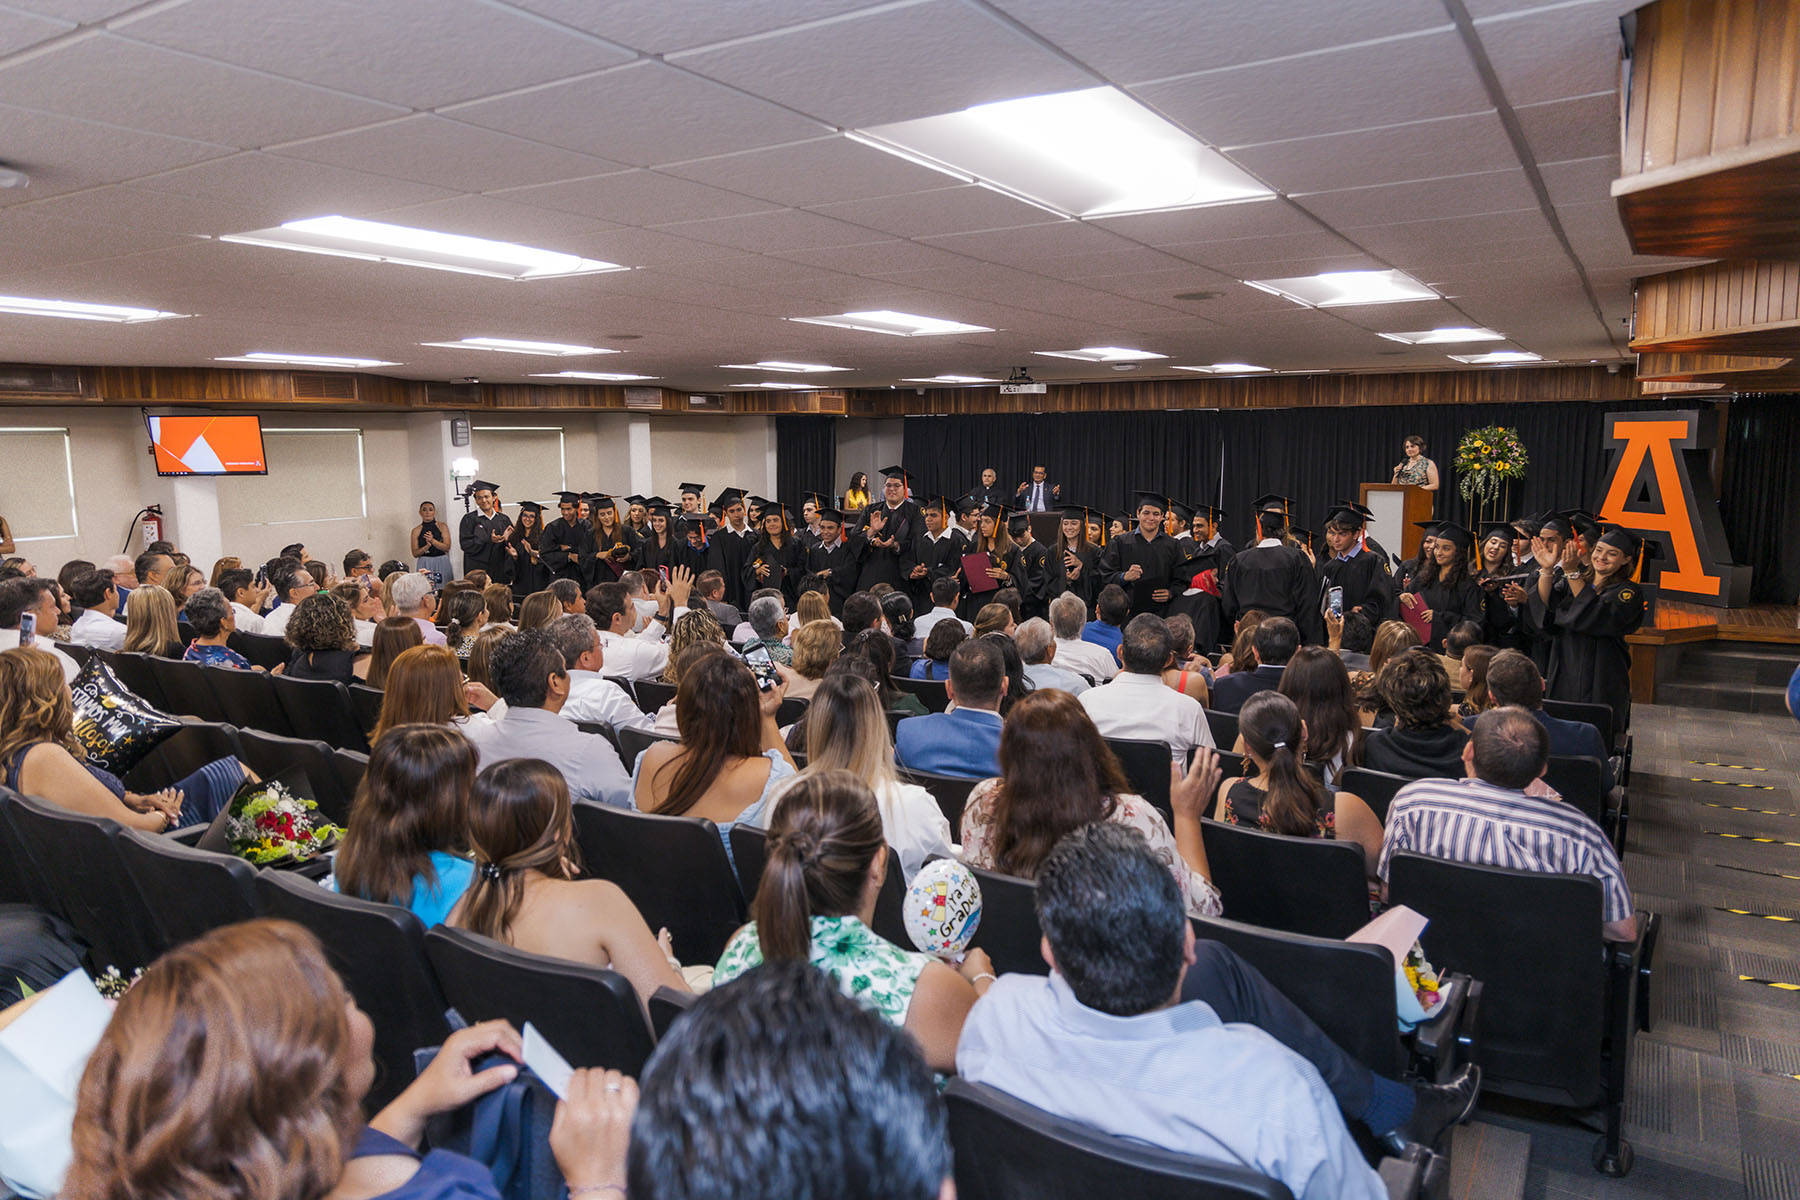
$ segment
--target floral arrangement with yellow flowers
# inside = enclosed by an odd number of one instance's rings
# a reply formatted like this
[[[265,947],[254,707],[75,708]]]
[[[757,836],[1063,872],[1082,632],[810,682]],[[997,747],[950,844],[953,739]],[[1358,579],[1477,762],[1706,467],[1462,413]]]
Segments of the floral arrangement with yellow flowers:
[[[1441,981],[1439,975],[1425,957],[1421,946],[1416,941],[1401,968],[1420,1005],[1429,1014],[1438,1004],[1441,997]]]
[[[226,833],[231,852],[259,866],[289,861],[306,861],[325,849],[344,832],[323,817],[313,799],[295,793],[278,781],[253,781],[242,786],[229,804]]]
[[[1454,462],[1458,477],[1458,490],[1465,501],[1478,497],[1489,502],[1498,495],[1502,482],[1523,479],[1530,459],[1516,429],[1492,426],[1467,431],[1459,441]]]

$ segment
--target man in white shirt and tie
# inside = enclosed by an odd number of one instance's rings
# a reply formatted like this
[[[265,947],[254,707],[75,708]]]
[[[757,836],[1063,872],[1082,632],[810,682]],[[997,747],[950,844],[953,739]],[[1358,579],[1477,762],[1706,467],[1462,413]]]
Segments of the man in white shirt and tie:
[[[1060,485],[1054,485],[1047,481],[1047,469],[1043,464],[1032,467],[1032,478],[1030,482],[1021,484],[1015,495],[1016,506],[1027,512],[1047,512],[1054,506],[1060,505]]]
[[[1120,652],[1124,668],[1111,682],[1088,690],[1078,698],[1104,737],[1163,741],[1169,746],[1173,760],[1185,764],[1195,746],[1213,747],[1214,741],[1200,702],[1163,684],[1162,673],[1173,661],[1173,640],[1163,619],[1153,614],[1140,614],[1127,624]]]

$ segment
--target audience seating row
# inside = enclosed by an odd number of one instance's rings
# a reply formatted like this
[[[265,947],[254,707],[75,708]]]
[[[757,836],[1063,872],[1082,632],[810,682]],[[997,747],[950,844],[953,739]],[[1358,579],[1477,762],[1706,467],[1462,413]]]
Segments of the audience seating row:
[[[274,734],[320,740],[333,747],[367,752],[368,742],[346,686],[336,681],[294,679],[266,672],[207,666],[145,654],[101,651],[101,656],[123,685],[149,703],[171,713],[207,722],[228,722]]]

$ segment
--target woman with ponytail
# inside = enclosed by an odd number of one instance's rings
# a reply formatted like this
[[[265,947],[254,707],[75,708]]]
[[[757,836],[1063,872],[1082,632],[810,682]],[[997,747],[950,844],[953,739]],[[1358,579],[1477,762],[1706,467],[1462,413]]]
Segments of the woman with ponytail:
[[[934,1070],[954,1071],[956,1045],[969,1008],[996,978],[985,952],[972,948],[957,969],[889,942],[870,929],[877,898],[889,868],[880,810],[869,787],[848,770],[829,770],[801,777],[784,793],[768,829],[768,855],[748,923],[729,942],[714,973],[714,986],[722,985],[765,962],[807,960],[831,977],[845,993],[913,1036]]]
[[[1293,700],[1278,691],[1258,692],[1246,701],[1238,716],[1240,737],[1247,758],[1244,778],[1223,781],[1218,788],[1215,819],[1226,823],[1244,825],[1287,836],[1332,838],[1356,842],[1364,851],[1367,871],[1373,876],[1380,857],[1383,835],[1381,822],[1362,799],[1349,792],[1327,789],[1305,765],[1302,757],[1308,731]]]
[[[678,967],[622,890],[611,881],[579,878],[582,866],[574,832],[570,792],[560,771],[539,759],[514,759],[492,764],[478,775],[470,799],[469,841],[474,855],[474,880],[446,923],[530,952],[613,969],[629,979],[642,1005],[658,986],[690,991]]]

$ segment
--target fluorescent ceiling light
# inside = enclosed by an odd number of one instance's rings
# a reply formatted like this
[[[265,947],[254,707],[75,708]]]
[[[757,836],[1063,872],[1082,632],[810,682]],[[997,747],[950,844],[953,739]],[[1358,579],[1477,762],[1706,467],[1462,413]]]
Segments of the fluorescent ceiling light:
[[[908,337],[964,333],[992,332],[992,328],[889,310],[871,310],[816,317],[787,318],[796,322]]]
[[[1377,335],[1385,339],[1411,345],[1449,344],[1506,340],[1505,335],[1491,329],[1480,327],[1444,327],[1430,330],[1407,332],[1384,332]]]
[[[568,370],[554,373],[532,373],[529,378],[559,378],[606,382],[628,382],[650,380],[660,377],[636,374],[576,371]]]
[[[487,337],[471,337],[454,341],[421,343],[427,346],[548,356],[582,356],[620,353],[612,349],[570,344]]]
[[[1244,374],[1270,372],[1270,368],[1263,366],[1244,363],[1227,362],[1200,366],[1177,366],[1172,369],[1199,373],[1216,374]]]
[[[264,365],[288,365],[327,368],[356,369],[400,365],[391,361],[349,357],[289,354],[269,352],[253,352],[241,356],[219,357],[214,361],[252,363]]]
[[[1167,358],[1167,355],[1122,347],[1102,346],[1084,348],[1076,350],[1033,352],[1039,355],[1099,363],[1133,362]]]
[[[921,384],[974,384],[997,383],[1002,381],[996,378],[949,374],[945,374],[926,378],[904,378],[902,382]]]
[[[848,371],[853,369],[827,365],[781,361],[777,360],[766,360],[751,364],[720,364],[722,369],[783,372],[787,373],[818,373]]]
[[[726,385],[732,389],[759,389],[782,390],[817,390],[811,385],[790,382],[774,381],[764,381],[755,383],[734,384]]]
[[[0,296],[0,313],[91,320],[114,323],[141,323],[159,320],[179,318],[189,315],[145,308],[99,304],[49,299],[8,296]]]
[[[1066,217],[1097,217],[1187,208],[1234,201],[1271,198],[1272,192],[1248,173],[1115,88],[1099,87],[977,105],[955,113],[871,127],[849,133],[853,139],[968,182],[975,182]]]
[[[1322,308],[1439,299],[1439,294],[1400,270],[1331,272],[1314,275],[1245,282],[1250,286],[1306,306]]]
[[[1448,355],[1451,359],[1468,364],[1486,365],[1543,361],[1541,355],[1523,351],[1493,351],[1481,354],[1463,355]]]
[[[333,215],[290,221],[277,227],[221,236],[222,241],[346,257],[515,280],[552,278],[629,269],[618,264],[512,243]]]

